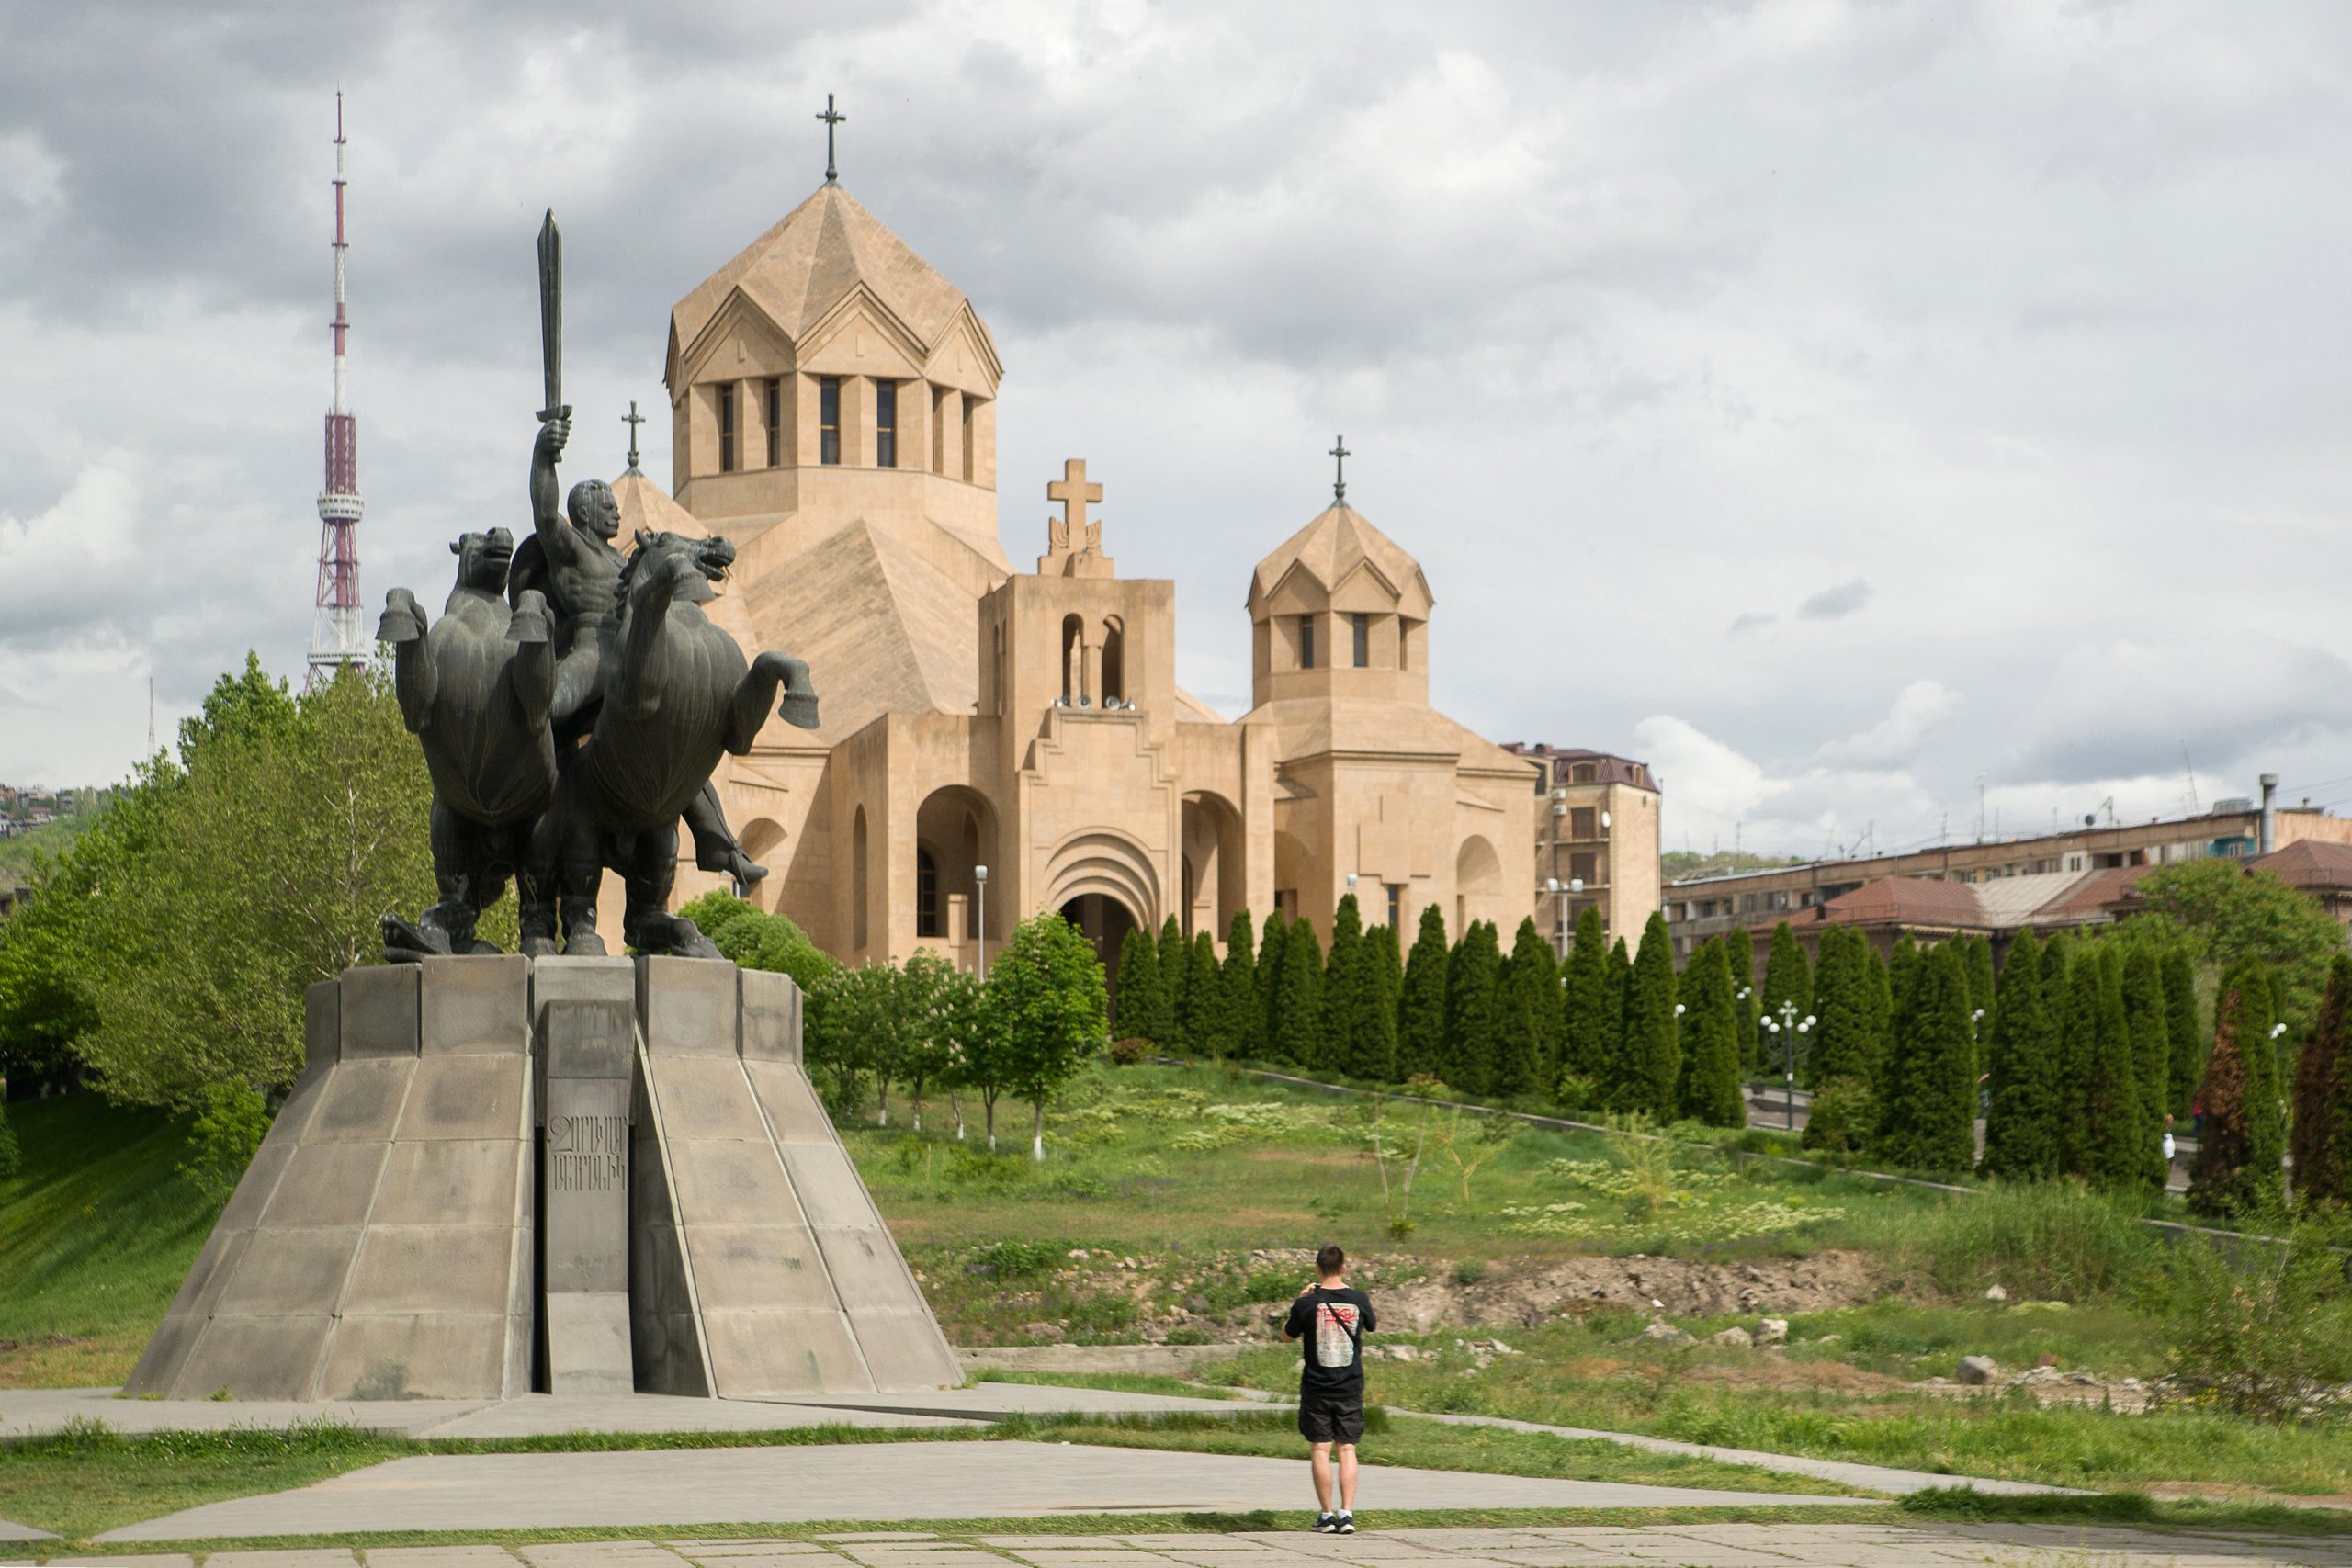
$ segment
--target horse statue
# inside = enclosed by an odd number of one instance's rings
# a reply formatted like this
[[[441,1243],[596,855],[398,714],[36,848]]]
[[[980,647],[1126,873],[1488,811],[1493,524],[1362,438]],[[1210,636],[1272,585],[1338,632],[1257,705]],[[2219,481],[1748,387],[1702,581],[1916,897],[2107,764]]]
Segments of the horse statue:
[[[548,715],[556,683],[548,613],[541,594],[527,591],[511,609],[503,591],[514,547],[508,529],[466,533],[449,547],[458,559],[457,579],[438,622],[431,624],[411,591],[396,587],[388,594],[377,637],[394,647],[394,688],[406,729],[419,737],[433,785],[429,833],[438,901],[413,922],[389,912],[381,922],[388,962],[499,951],[475,935],[480,912],[503,895],[510,875],[522,878],[524,902],[536,901],[527,853],[535,826],[554,795],[558,770]]]
[[[606,949],[595,928],[597,895],[605,868],[622,874],[626,889],[623,940],[640,953],[718,958],[718,951],[690,920],[666,911],[674,880],[680,816],[701,796],[722,753],[747,754],[781,688],[780,718],[803,729],[818,724],[817,700],[805,660],[765,650],[748,662],[734,639],[702,611],[736,559],[728,539],[641,531],[616,585],[615,665],[605,670],[603,697],[585,741],[563,756],[552,799],[531,838],[532,874],[523,910],[524,952],[554,953],[559,916],[564,953],[599,955]]]

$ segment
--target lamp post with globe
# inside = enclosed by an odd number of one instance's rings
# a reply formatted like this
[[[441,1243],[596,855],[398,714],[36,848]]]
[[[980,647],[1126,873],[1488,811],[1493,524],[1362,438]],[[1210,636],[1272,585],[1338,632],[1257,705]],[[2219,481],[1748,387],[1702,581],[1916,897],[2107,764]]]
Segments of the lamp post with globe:
[[[1810,1013],[1799,1021],[1793,1001],[1784,1001],[1780,1010],[1778,1022],[1770,1014],[1758,1021],[1763,1028],[1780,1037],[1784,1048],[1784,1102],[1787,1131],[1793,1132],[1793,1073],[1794,1051],[1798,1036],[1807,1034],[1816,1021]]]

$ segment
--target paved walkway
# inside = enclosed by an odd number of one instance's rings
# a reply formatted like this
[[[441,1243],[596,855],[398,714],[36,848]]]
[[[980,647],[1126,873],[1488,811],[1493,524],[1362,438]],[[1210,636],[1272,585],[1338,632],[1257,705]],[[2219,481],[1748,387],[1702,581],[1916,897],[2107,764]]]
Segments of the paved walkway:
[[[2222,1536],[2024,1525],[1860,1525],[1774,1523],[1611,1528],[1416,1529],[1370,1531],[1345,1538],[1318,1537],[1302,1531],[1115,1535],[995,1535],[958,1540],[914,1531],[876,1531],[797,1540],[671,1540],[368,1550],[365,1568],[1664,1568],[1674,1563],[1722,1568],[2276,1568],[2284,1563],[2341,1568],[2352,1563],[2352,1544],[2250,1533]],[[205,1568],[360,1568],[351,1551],[216,1552]],[[195,1568],[188,1555],[115,1559],[150,1568]]]
[[[124,1541],[356,1532],[861,1520],[889,1521],[1111,1512],[1231,1512],[1298,1507],[1306,1487],[1306,1466],[1295,1460],[1007,1441],[600,1452],[442,1455],[398,1459],[292,1491],[209,1504],[119,1529],[97,1539]],[[1851,1504],[1859,1499],[1519,1477],[1383,1466],[1371,1477],[1364,1497],[1394,1509],[1673,1507]]]

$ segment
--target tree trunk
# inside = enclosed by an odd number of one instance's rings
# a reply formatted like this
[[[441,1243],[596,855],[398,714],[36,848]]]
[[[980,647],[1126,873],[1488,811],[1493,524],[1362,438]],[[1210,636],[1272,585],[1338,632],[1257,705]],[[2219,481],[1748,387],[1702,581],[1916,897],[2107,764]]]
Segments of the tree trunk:
[[[1042,1137],[1043,1110],[1043,1098],[1033,1100],[1033,1159],[1041,1163],[1044,1158]]]
[[[963,1141],[966,1134],[965,1122],[960,1104],[960,1096],[955,1091],[951,1090],[949,1095],[952,1119],[955,1125],[955,1135],[958,1142]]]
[[[997,1097],[992,1091],[984,1095],[984,1106],[988,1144],[990,1153],[997,1152],[998,1146],[993,1123],[993,1113]]]

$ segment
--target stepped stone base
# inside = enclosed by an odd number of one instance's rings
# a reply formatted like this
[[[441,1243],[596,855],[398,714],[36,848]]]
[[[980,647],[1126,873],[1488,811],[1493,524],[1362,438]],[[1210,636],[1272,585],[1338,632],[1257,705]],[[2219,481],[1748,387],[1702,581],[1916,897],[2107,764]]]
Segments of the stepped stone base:
[[[912,1391],[961,1382],[961,1371],[801,1069],[799,991],[787,977],[697,960],[469,957],[354,969],[308,988],[306,1066],[132,1376],[130,1392],[183,1398],[503,1398],[537,1390],[734,1395]]]

